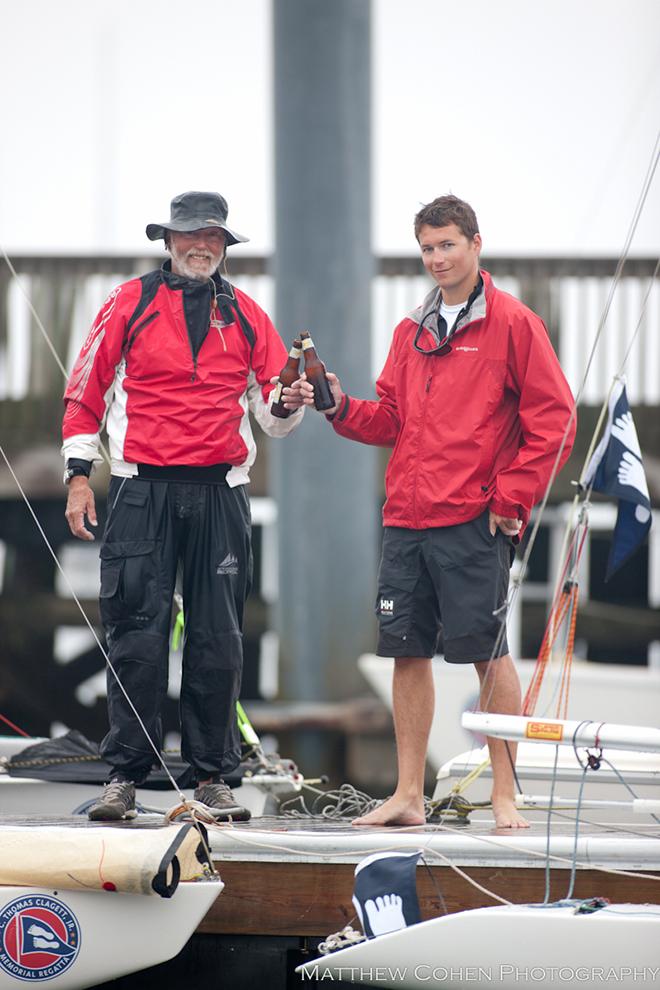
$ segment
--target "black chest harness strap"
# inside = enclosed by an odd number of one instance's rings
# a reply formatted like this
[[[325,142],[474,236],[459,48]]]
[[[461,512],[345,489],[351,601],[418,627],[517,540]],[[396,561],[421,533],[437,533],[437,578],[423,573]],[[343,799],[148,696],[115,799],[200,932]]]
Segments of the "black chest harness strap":
[[[145,319],[141,319],[150,304],[154,299],[160,287],[166,280],[167,274],[160,268],[140,277],[141,293],[140,298],[126,326],[122,354],[126,358],[139,334],[159,315],[158,311],[151,313]],[[224,322],[228,325],[237,321],[249,345],[251,354],[256,341],[255,331],[243,313],[230,283],[216,275],[213,280],[217,291],[217,304]],[[181,289],[168,287],[173,291],[186,291],[182,284]],[[193,345],[190,330],[187,326],[189,336]]]

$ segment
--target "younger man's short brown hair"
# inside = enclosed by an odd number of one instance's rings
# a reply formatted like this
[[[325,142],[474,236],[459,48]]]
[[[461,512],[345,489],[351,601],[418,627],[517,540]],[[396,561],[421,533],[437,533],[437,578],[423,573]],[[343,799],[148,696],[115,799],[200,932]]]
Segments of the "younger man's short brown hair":
[[[415,217],[414,224],[415,235],[418,240],[422,226],[427,225],[434,227],[444,227],[454,223],[468,239],[472,240],[479,231],[477,219],[473,209],[468,203],[452,195],[446,195],[436,199],[422,207]]]

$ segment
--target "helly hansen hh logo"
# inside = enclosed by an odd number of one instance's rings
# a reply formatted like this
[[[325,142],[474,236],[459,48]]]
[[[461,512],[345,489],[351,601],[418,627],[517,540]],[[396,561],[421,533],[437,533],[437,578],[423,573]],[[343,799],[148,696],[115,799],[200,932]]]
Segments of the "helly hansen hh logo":
[[[392,599],[381,598],[379,604],[379,613],[382,615],[387,615],[392,616],[394,613],[394,600]]]
[[[222,561],[217,565],[216,574],[238,575],[238,560],[237,556],[229,552]]]

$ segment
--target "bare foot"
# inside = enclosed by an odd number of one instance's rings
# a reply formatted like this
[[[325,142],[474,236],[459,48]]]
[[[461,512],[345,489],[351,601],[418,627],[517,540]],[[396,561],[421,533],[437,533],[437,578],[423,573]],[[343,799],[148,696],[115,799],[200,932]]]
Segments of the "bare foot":
[[[510,798],[492,798],[492,805],[495,821],[496,828],[530,828],[529,822],[519,814],[514,801]]]
[[[367,814],[352,821],[351,825],[370,826],[412,826],[425,824],[425,815],[422,801],[407,801],[394,795],[382,804]]]

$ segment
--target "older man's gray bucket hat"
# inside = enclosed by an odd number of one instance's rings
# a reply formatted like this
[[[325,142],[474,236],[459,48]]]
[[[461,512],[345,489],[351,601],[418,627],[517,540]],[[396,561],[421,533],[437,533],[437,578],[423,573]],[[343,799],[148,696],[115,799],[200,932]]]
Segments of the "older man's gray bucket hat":
[[[151,240],[165,238],[165,231],[188,232],[214,226],[222,228],[226,233],[228,245],[248,241],[248,238],[234,231],[227,226],[228,206],[227,201],[219,193],[211,192],[189,191],[174,197],[171,202],[171,221],[160,224],[152,223],[147,225],[146,230],[147,237]]]

